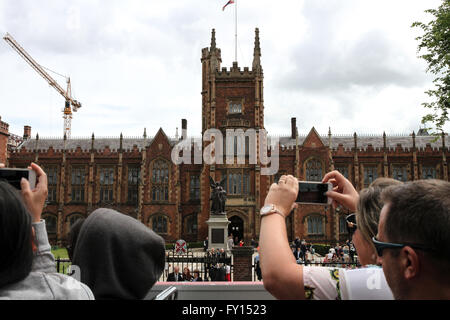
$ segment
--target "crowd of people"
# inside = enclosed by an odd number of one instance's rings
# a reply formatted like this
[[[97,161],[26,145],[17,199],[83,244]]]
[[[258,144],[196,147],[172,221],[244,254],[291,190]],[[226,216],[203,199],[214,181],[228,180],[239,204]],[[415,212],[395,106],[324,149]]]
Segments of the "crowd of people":
[[[323,182],[332,182],[333,190],[326,193],[333,201],[333,206],[340,205],[355,213],[347,216],[347,226],[351,240],[342,246],[331,248],[325,259],[346,262],[353,261],[356,251],[362,268],[353,269],[306,266],[300,262],[309,261],[315,247],[298,238],[294,241],[292,250],[287,239],[285,218],[297,207],[298,180],[292,176],[282,176],[277,183],[272,184],[265,201],[272,211],[262,217],[257,258],[264,287],[277,299],[450,299],[450,182],[434,179],[413,181],[404,183],[388,178],[378,178],[367,187],[358,192],[347,178],[335,170],[324,175]],[[70,230],[68,251],[74,268],[71,276],[57,273],[55,260],[51,252],[45,222],[41,217],[48,191],[46,173],[33,162],[29,168],[36,172],[37,182],[33,191],[27,179],[22,179],[19,191],[6,182],[0,181],[0,285],[0,299],[143,299],[167,267],[164,239],[137,220],[113,210],[104,208],[95,210],[85,219],[79,220]],[[211,249],[206,254],[213,262],[208,270],[210,281],[231,281],[230,267],[221,261],[231,248]],[[187,266],[181,274],[178,265],[168,276],[168,281],[202,281],[199,270],[195,269],[192,274]],[[377,277],[375,282],[368,282],[369,277]]]
[[[85,219],[78,222],[70,231],[68,252],[72,261],[72,276],[57,273],[56,264],[48,239],[45,222],[41,217],[48,192],[47,177],[44,170],[32,162],[30,169],[36,172],[36,187],[32,190],[28,181],[23,178],[20,183],[21,189],[17,190],[7,182],[0,180],[0,251],[2,255],[0,262],[0,299],[18,300],[23,299],[78,299],[82,300],[105,299],[143,299],[163,272],[165,259],[165,244],[163,238],[134,218],[110,209],[101,208],[94,211]]]
[[[207,250],[205,254],[204,271],[205,269],[205,280],[200,275],[200,271],[194,268],[193,275],[191,275],[190,270],[188,266],[183,267],[183,271],[184,272],[180,273],[180,269],[178,265],[174,265],[172,273],[168,273],[167,280],[169,282],[180,282],[213,281],[231,281],[231,268],[229,264],[227,264],[225,259],[229,257],[226,252],[224,248],[214,249],[216,248],[212,248]]]

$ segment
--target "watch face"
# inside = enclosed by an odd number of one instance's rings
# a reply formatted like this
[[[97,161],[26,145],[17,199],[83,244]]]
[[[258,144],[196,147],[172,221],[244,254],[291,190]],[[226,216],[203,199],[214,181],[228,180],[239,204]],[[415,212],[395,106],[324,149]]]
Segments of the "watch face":
[[[272,209],[272,205],[266,205],[262,207],[260,213],[263,215],[269,213]]]

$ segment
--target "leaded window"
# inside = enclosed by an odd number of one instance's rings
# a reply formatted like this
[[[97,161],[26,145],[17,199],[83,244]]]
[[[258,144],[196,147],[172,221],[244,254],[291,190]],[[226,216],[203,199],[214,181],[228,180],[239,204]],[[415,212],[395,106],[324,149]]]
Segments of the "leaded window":
[[[323,233],[323,218],[320,216],[309,216],[307,219],[308,230],[308,234],[311,235],[322,235]]]
[[[199,175],[191,175],[190,178],[190,186],[189,184],[190,190],[190,199],[192,200],[196,200],[200,199],[200,179]]]
[[[319,159],[310,159],[306,164],[306,181],[321,181],[322,179],[322,165]]]
[[[84,202],[85,192],[85,177],[86,171],[84,166],[79,166],[81,167],[72,167],[71,184],[71,200],[74,202]]]
[[[152,201],[168,201],[169,197],[169,170],[168,163],[163,160],[159,160],[154,162],[152,170],[152,190],[151,188],[152,196]]]
[[[242,113],[242,104],[239,102],[229,102],[228,109],[228,113],[231,114]]]
[[[436,168],[433,166],[422,166],[422,179],[436,179]]]
[[[48,195],[47,200],[50,204],[51,203],[57,202],[57,195],[58,175],[58,170],[57,166],[49,166],[43,170],[46,172],[48,184]]]
[[[336,166],[335,169],[341,173],[345,178],[349,179],[349,173],[348,166]]]
[[[162,234],[167,234],[167,229],[168,231],[167,224],[167,218],[161,215],[159,215],[152,218],[152,230],[157,233]]]
[[[187,234],[192,235],[197,234],[198,227],[197,224],[197,214],[191,214],[193,215],[186,216],[184,220],[184,233]]]
[[[105,203],[109,203],[113,202],[113,196],[114,174],[114,168],[112,167],[101,167],[100,170],[100,202]]]
[[[138,203],[139,181],[140,181],[140,167],[136,166],[129,166],[128,169],[128,196],[127,198],[129,203],[136,204]]]
[[[367,187],[378,177],[377,168],[374,166],[365,166],[364,169],[364,186]]]
[[[393,170],[392,175],[393,178],[400,181],[405,182],[407,181],[407,168],[404,166],[393,166]]]

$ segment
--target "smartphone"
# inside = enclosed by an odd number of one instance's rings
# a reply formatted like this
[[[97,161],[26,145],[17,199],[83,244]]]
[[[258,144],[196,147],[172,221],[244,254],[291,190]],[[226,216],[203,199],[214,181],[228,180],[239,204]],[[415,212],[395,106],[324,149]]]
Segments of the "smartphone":
[[[325,194],[327,191],[331,191],[333,187],[331,183],[326,183],[307,181],[299,181],[299,191],[295,202],[305,204],[331,205],[332,199],[327,197]]]
[[[28,180],[30,184],[30,188],[34,190],[36,183],[36,174],[33,170],[29,169],[11,168],[0,168],[0,180],[5,180],[10,184],[16,188],[16,189],[21,190],[21,186],[20,182],[22,178],[24,178]]]

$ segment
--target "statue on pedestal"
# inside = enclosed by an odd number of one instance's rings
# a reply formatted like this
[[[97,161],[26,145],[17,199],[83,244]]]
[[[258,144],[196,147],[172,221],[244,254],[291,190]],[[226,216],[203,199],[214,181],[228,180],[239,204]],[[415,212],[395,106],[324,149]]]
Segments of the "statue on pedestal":
[[[220,182],[215,182],[210,176],[210,185],[212,189],[211,196],[210,200],[212,200],[211,209],[211,213],[216,214],[221,214],[225,215],[226,192],[224,188],[223,184],[227,178],[223,178]]]

